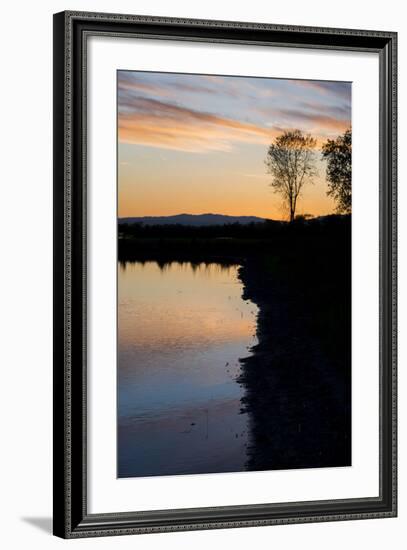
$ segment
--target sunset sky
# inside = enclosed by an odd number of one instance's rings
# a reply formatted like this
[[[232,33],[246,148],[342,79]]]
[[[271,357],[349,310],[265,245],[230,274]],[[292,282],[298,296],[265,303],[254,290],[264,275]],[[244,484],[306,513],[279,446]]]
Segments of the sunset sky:
[[[281,199],[270,187],[271,176],[267,174],[264,162],[269,143],[284,130],[297,128],[317,138],[319,148],[327,138],[334,138],[351,126],[351,84],[342,82],[307,81],[244,77],[118,71],[118,217],[135,216],[162,216],[183,213],[214,213],[234,215],[252,215],[276,219],[286,218]],[[326,196],[325,164],[320,159],[317,164],[319,173],[314,184],[305,188],[296,212],[320,215],[333,212],[335,207],[332,199]]]

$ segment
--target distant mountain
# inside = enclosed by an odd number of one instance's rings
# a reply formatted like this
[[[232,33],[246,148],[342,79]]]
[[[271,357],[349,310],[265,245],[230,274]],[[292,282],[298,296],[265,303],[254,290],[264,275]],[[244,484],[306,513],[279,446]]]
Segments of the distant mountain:
[[[141,217],[133,217],[119,218],[119,223],[124,224],[128,224],[139,223],[147,225],[168,225],[177,224],[189,226],[200,226],[223,225],[237,223],[244,224],[265,222],[264,218],[253,216],[232,216],[217,214],[213,214],[209,213],[196,215],[182,213],[184,214],[180,214],[171,216],[159,216],[155,217],[151,216]]]

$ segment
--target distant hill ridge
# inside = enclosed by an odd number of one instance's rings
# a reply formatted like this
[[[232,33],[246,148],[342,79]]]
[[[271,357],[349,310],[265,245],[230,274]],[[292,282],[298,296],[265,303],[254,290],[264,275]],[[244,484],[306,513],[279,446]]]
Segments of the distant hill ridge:
[[[263,222],[267,219],[254,216],[233,216],[208,213],[196,215],[183,213],[178,215],[166,216],[127,217],[123,218],[119,218],[119,223],[126,224],[141,223],[147,225],[162,225],[177,224],[191,226],[199,226],[222,225],[238,223],[242,224],[257,223]]]

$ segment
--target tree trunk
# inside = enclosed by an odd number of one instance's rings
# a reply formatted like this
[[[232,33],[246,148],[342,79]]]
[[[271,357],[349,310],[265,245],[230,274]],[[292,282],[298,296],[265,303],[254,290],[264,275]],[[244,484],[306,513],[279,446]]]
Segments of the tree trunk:
[[[290,222],[294,221],[295,217],[296,203],[296,197],[292,199],[290,207]]]

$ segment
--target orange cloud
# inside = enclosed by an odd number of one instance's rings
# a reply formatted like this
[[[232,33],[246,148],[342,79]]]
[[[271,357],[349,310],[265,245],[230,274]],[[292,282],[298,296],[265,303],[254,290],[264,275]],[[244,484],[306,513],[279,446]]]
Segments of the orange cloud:
[[[350,125],[350,121],[346,119],[337,118],[327,115],[297,110],[288,110],[280,111],[280,113],[284,114],[296,120],[298,125],[302,121],[308,124],[311,129],[315,131],[327,130],[329,132],[334,132],[343,133]]]
[[[322,108],[318,111],[307,110],[295,109],[272,109],[263,111],[264,116],[272,120],[263,126],[192,109],[168,102],[150,98],[129,96],[124,92],[120,99],[120,109],[118,123],[118,134],[120,143],[136,144],[199,153],[206,153],[210,151],[231,151],[235,143],[257,143],[267,145],[277,136],[286,129],[301,128],[305,133],[310,132],[317,140],[318,149],[326,139],[344,132],[350,125],[349,119],[330,116],[329,107],[325,115]]]
[[[120,76],[119,87],[119,91],[132,91],[148,93],[154,95],[167,97],[171,94],[169,90],[151,83],[143,82],[138,80],[132,79],[127,80]]]
[[[228,151],[232,149],[234,142],[262,143],[267,144],[277,135],[275,130],[208,113],[200,112],[173,104],[145,98],[133,98],[127,105],[125,101],[121,103],[122,111],[119,115],[118,128],[120,142],[162,147],[193,152]]]

